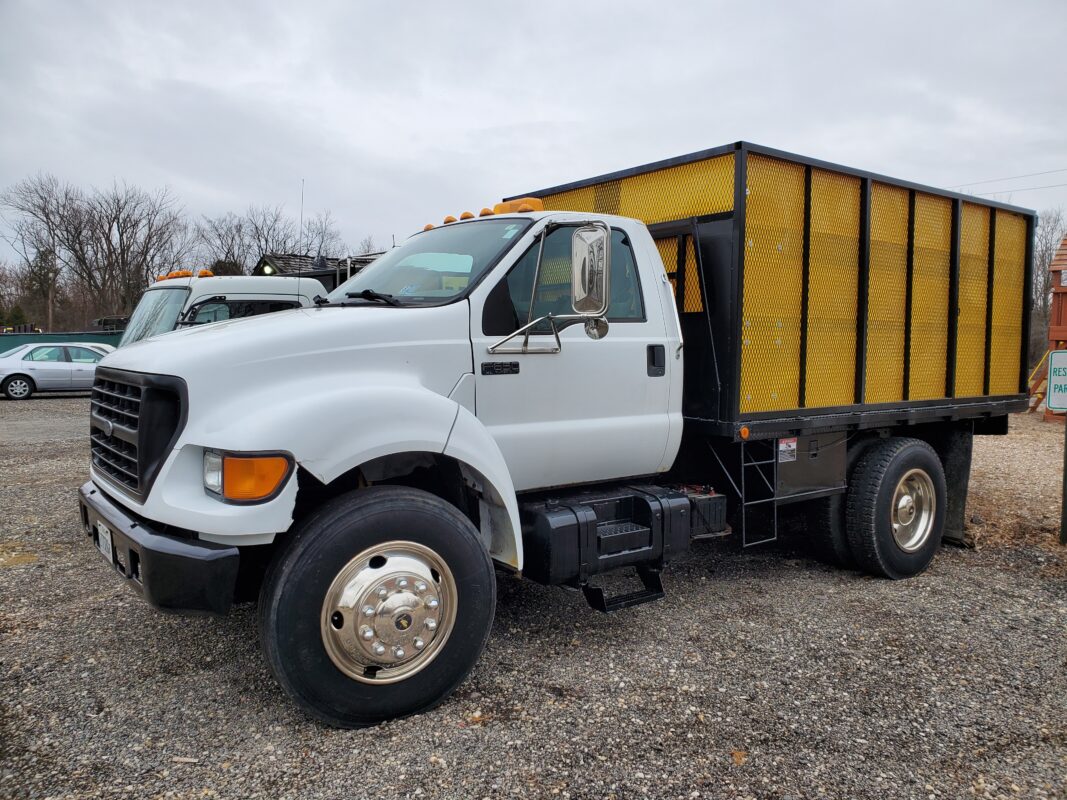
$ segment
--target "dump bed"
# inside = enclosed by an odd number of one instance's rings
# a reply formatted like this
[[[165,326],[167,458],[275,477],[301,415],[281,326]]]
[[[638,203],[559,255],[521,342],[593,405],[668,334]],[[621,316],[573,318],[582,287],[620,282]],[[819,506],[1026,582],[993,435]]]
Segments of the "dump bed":
[[[685,413],[688,424],[736,438],[744,425],[753,438],[811,429],[867,427],[946,419],[994,417],[1025,408],[1026,355],[1029,333],[1034,215],[1031,211],[881,176],[741,142],[525,195],[542,198],[546,209],[598,212],[639,218],[649,226],[674,287],[685,338]]]

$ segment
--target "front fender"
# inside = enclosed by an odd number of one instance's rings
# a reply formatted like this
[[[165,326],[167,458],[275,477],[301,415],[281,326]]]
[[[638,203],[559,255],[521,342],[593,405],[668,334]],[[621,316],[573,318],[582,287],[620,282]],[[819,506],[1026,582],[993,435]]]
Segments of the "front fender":
[[[190,421],[156,479],[154,487],[143,504],[123,500],[136,511],[157,522],[197,530],[207,540],[247,545],[270,543],[276,534],[287,530],[292,523],[296,497],[295,476],[275,499],[243,507],[222,503],[202,490],[202,456],[204,448],[238,451],[284,451],[290,453],[301,467],[325,483],[372,459],[401,452],[443,452],[459,407],[455,402],[415,384],[389,383],[385,375],[355,387],[338,382],[321,384],[311,391],[247,395],[210,406],[211,410]]]
[[[488,520],[490,527],[490,550],[494,558],[521,571],[523,564],[521,529],[514,485],[504,458],[497,444],[483,424],[467,408],[460,407],[443,454],[459,461],[467,479],[475,483],[481,493],[483,506],[483,534]]]

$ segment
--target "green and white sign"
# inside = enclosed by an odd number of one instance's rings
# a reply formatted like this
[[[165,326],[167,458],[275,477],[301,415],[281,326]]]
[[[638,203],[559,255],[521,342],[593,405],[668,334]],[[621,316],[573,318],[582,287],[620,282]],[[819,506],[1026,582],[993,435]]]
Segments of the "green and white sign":
[[[1052,351],[1049,356],[1048,387],[1046,403],[1048,409],[1055,411],[1067,411],[1067,350]]]

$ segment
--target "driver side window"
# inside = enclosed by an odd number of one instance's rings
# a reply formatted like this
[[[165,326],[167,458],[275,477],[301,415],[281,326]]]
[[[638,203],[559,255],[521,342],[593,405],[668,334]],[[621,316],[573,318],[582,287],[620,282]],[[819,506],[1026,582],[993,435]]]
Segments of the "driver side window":
[[[540,242],[535,242],[520,258],[505,277],[497,284],[487,297],[482,324],[484,334],[506,336],[526,324],[528,319],[536,319],[551,313],[556,315],[573,314],[571,284],[571,241],[575,226],[555,228],[545,239],[536,295],[532,292]],[[612,229],[610,290],[611,296],[607,317],[612,322],[645,321],[644,310],[636,267],[629,241],[624,232]],[[552,330],[546,321],[532,330],[536,334],[547,334]],[[531,296],[533,300],[533,314],[530,314]]]

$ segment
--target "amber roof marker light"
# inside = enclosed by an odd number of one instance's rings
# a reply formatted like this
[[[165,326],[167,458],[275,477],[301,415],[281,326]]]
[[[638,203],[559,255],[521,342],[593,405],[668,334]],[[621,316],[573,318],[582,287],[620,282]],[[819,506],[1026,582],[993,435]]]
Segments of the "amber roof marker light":
[[[493,214],[520,213],[527,213],[531,212],[544,211],[544,205],[542,200],[538,198],[527,197],[498,203],[493,207]]]

